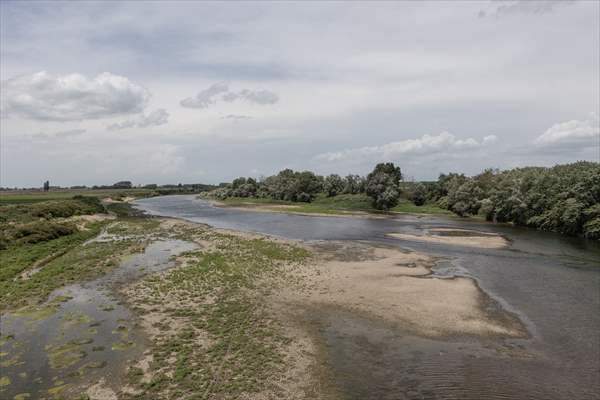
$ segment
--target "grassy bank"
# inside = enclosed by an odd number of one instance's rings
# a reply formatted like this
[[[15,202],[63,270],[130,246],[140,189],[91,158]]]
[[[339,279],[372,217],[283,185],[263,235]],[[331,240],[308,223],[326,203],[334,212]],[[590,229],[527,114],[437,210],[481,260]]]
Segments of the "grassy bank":
[[[360,194],[348,194],[331,197],[319,196],[312,202],[308,203],[281,201],[263,198],[229,198],[218,201],[230,207],[257,207],[268,210],[274,211],[342,215],[346,214],[359,213],[387,214],[373,208],[370,200],[366,195]],[[405,199],[401,199],[399,204],[391,210],[391,213],[410,213],[423,214],[454,215],[449,211],[441,208],[434,204],[426,204],[422,206],[417,206]]]
[[[110,242],[95,242],[83,245],[104,230],[110,232],[120,226],[119,234],[126,236],[154,222],[142,219],[134,220],[130,218],[124,227],[114,223],[114,219],[96,197],[87,197],[77,196],[70,198],[0,205],[0,266],[0,311],[42,303],[53,290],[68,284],[101,275],[117,265],[120,257],[138,249],[140,244],[135,240],[125,240]]]
[[[157,195],[156,190],[146,189],[59,189],[46,192],[39,190],[28,190],[0,191],[0,205],[5,204],[21,204],[42,202],[52,200],[67,200],[77,196],[95,197],[100,199],[109,197],[115,199],[127,197],[148,197]]]

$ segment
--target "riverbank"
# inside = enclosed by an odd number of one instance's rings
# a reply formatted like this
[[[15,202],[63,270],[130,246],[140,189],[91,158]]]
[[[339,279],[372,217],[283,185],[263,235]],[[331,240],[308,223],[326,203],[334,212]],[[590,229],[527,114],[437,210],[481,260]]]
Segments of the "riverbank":
[[[263,198],[236,198],[216,199],[202,196],[202,199],[207,200],[217,207],[224,207],[261,212],[280,212],[310,216],[329,216],[383,218],[399,214],[413,214],[432,215],[455,216],[450,211],[442,209],[432,203],[418,206],[402,198],[399,204],[388,212],[377,210],[373,208],[368,197],[360,195],[340,195],[332,197],[319,196],[312,203],[280,201]]]

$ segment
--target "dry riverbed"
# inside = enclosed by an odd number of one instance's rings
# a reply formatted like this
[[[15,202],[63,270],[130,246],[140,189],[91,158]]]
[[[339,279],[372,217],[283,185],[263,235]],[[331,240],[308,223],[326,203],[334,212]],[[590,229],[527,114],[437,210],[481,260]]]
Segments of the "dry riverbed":
[[[172,257],[170,268],[148,274],[141,279],[129,280],[114,286],[115,295],[133,314],[131,337],[141,338],[129,361],[116,366],[120,379],[108,379],[103,376],[61,390],[56,394],[70,398],[109,399],[151,399],[184,398],[211,399],[286,399],[341,398],[339,383],[333,378],[330,354],[322,336],[322,328],[312,317],[326,310],[380,321],[416,336],[443,340],[447,337],[466,336],[485,339],[527,337],[526,331],[518,319],[494,303],[471,278],[439,278],[431,272],[439,260],[425,254],[363,242],[295,242],[252,234],[217,229],[173,219],[154,219],[135,229],[126,227],[127,222],[114,221],[97,241],[97,245],[113,240],[120,234],[127,239],[148,243],[159,240],[173,240],[193,244],[190,250]],[[357,365],[358,370],[369,365]]]

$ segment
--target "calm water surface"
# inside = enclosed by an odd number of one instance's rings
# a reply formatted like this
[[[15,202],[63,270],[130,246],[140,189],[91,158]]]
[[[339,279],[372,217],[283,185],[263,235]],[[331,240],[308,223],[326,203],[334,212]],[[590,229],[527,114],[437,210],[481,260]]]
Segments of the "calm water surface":
[[[151,214],[180,218],[224,228],[257,232],[300,240],[365,240],[395,245],[446,258],[446,268],[474,278],[482,289],[505,309],[518,315],[528,328],[531,339],[509,340],[456,337],[439,340],[414,337],[380,323],[337,311],[317,313],[310,316],[320,328],[336,381],[348,398],[363,399],[509,399],[600,399],[600,245],[595,242],[527,229],[445,217],[403,215],[388,219],[325,217],[256,212],[214,207],[194,196],[165,196],[138,200],[135,206]],[[472,229],[501,234],[512,242],[509,248],[497,250],[471,248],[388,238],[385,234],[393,232],[421,234],[438,227]]]

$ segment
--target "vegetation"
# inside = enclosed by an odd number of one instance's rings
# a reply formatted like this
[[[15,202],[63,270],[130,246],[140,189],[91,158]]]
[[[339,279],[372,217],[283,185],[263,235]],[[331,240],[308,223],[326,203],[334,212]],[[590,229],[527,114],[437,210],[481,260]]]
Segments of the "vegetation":
[[[187,253],[184,265],[167,273],[150,276],[131,290],[133,305],[143,314],[150,314],[149,320],[156,321],[154,325],[161,333],[154,336],[151,348],[152,360],[147,371],[131,365],[128,372],[129,382],[137,391],[131,398],[142,399],[170,398],[176,392],[178,397],[204,399],[222,399],[251,398],[253,393],[277,389],[269,386],[269,382],[276,382],[286,363],[282,349],[289,341],[283,334],[279,323],[271,316],[264,299],[282,273],[281,265],[301,262],[309,255],[305,249],[261,239],[247,239],[198,227],[179,228],[180,238],[206,241],[214,245],[209,249]]]
[[[151,184],[140,187],[132,187],[130,182],[124,181],[108,186],[95,186],[91,187],[81,186],[74,186],[70,188],[61,188],[44,186],[45,189],[14,189],[0,188],[0,204],[18,204],[40,202],[51,200],[62,200],[69,199],[77,195],[88,197],[105,198],[109,197],[117,200],[128,197],[138,198],[143,197],[151,197],[160,195],[181,194],[188,194],[199,193],[217,188],[215,185],[197,184],[177,184],[161,185]]]
[[[594,239],[600,239],[600,164],[592,162],[580,162],[549,168],[535,167],[519,168],[505,171],[487,170],[477,176],[471,177],[455,173],[441,174],[435,182],[403,182],[400,168],[391,163],[379,163],[365,178],[352,174],[344,178],[334,174],[324,178],[309,171],[297,172],[287,169],[278,174],[258,181],[251,178],[237,178],[233,182],[207,194],[228,204],[245,206],[255,204],[288,204],[288,210],[311,213],[338,213],[342,211],[386,211],[428,213],[451,213],[461,216],[475,216],[498,222],[506,222],[569,235],[579,235]],[[365,204],[365,199],[370,199],[370,204]]]
[[[100,274],[117,265],[116,258],[126,249],[130,250],[139,244],[131,240],[123,240],[117,243],[93,243],[81,246],[107,226],[107,221],[90,221],[73,219],[77,216],[106,213],[105,208],[97,197],[74,196],[73,198],[30,203],[1,205],[0,210],[0,266],[0,310],[38,303],[44,300],[52,290],[72,282]],[[139,221],[136,225],[151,223]]]
[[[392,163],[381,163],[376,165],[373,171],[367,176],[365,193],[372,198],[372,204],[374,208],[387,211],[397,205],[400,194],[399,184],[402,179],[401,169]]]
[[[580,235],[592,239],[600,239],[600,164],[591,162],[578,162],[572,164],[560,165],[550,168],[535,167],[519,168],[505,171],[487,170],[475,177],[467,177],[461,174],[441,175],[437,182],[430,184],[427,188],[427,199],[461,216],[480,215],[491,221],[506,222],[569,235]]]
[[[75,233],[77,230],[73,223],[65,221],[63,219],[77,215],[104,213],[105,209],[97,198],[91,197],[76,196],[71,199],[65,200],[54,200],[30,204],[7,205],[0,206],[0,222],[2,226],[0,233],[0,250],[6,249],[12,245],[16,245],[28,243],[32,244],[52,240]]]
[[[67,200],[71,199],[75,196],[94,197],[100,199],[109,197],[115,199],[119,199],[127,197],[149,197],[159,195],[157,191],[145,189],[133,189],[129,190],[109,189],[93,189],[79,188],[81,189],[52,190],[45,192],[38,190],[13,190],[9,191],[5,190],[0,191],[0,205],[33,203],[44,202],[51,200]]]

